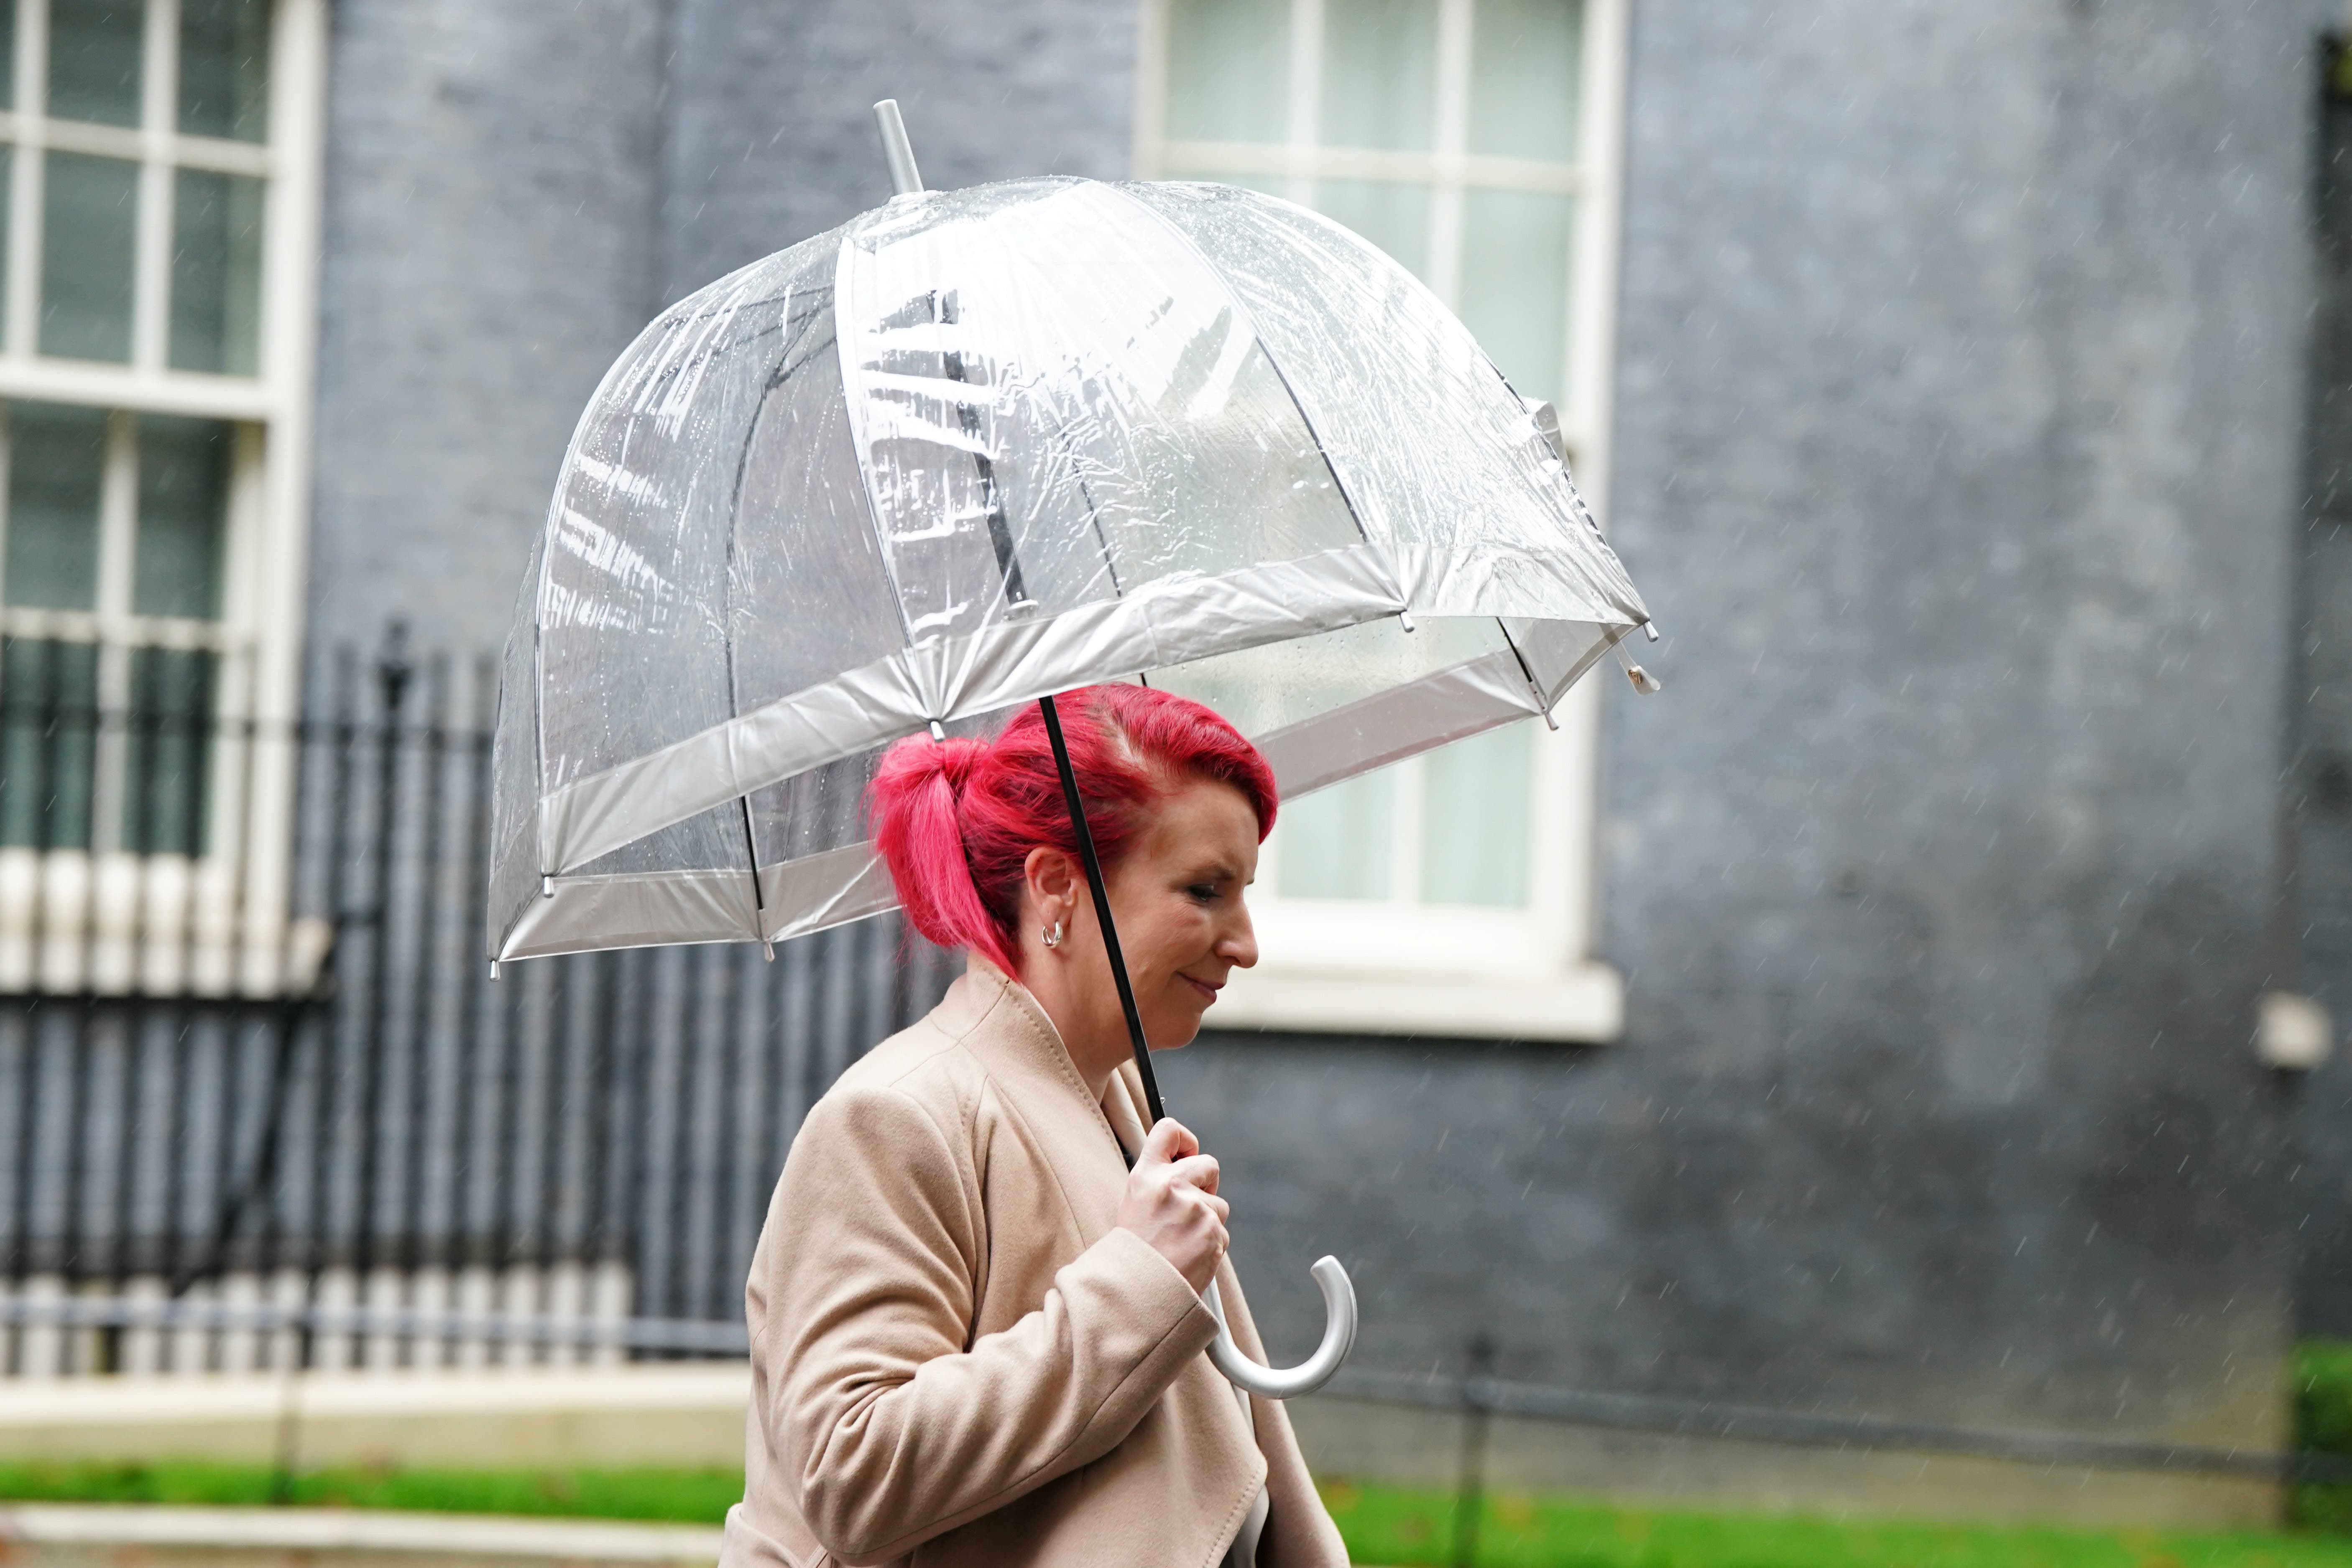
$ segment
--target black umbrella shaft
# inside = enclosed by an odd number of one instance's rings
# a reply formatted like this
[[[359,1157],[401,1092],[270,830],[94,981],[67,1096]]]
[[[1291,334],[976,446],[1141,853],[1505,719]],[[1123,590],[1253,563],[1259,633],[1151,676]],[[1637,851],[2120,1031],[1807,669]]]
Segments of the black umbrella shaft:
[[[1106,883],[1054,698],[1040,698],[1041,711],[1055,760],[1065,798],[1092,897],[1108,958],[1121,1005],[1152,1123],[1166,1115],[1150,1061],[1149,1047],[1116,930]]]

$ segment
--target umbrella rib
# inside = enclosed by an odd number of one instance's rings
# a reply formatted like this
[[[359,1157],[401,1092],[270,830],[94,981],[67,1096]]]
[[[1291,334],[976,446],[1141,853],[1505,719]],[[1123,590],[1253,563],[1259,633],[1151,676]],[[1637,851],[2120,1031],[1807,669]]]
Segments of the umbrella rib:
[[[1560,726],[1552,712],[1552,702],[1535,675],[1531,666],[1502,617],[1496,616],[1496,623],[1529,688],[1540,706],[1542,716],[1549,728],[1556,731]]]
[[[740,448],[730,493],[721,595],[721,634],[725,657],[730,720],[741,717],[741,710],[733,609],[735,572],[741,512],[751,452],[755,446],[772,398],[789,378],[793,347],[807,328],[805,316],[784,338],[777,368],[768,378]],[[748,792],[737,796],[740,813],[756,926],[764,937],[764,900],[760,879],[756,836]]]
[[[981,447],[979,411],[969,399],[956,399],[958,421],[963,434],[973,441],[972,458],[981,480],[990,537],[1009,606],[1034,604],[1026,589],[992,461]],[[934,321],[944,325],[956,325],[960,320],[953,290],[934,290],[931,297]],[[961,350],[941,348],[944,378],[960,384],[971,384]]]

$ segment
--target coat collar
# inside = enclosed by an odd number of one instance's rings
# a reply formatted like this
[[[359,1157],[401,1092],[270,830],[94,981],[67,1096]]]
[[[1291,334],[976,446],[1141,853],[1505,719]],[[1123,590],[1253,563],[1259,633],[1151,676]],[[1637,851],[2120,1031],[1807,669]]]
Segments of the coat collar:
[[[941,1002],[941,1021],[994,1075],[1093,1110],[1102,1128],[1129,1158],[1141,1148],[1147,1115],[1139,1075],[1132,1059],[1122,1063],[1099,1102],[1089,1093],[1055,1026],[1032,993],[985,958],[971,952],[966,970]]]

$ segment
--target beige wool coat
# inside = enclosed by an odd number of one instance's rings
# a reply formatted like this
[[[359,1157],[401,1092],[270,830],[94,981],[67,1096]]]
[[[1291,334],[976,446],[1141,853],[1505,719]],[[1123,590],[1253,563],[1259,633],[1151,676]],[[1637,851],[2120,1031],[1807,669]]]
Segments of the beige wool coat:
[[[1176,1268],[1115,1219],[1130,1151],[1142,1142],[1140,1080],[1129,1064],[1100,1104],[1089,1095],[1046,1016],[1025,988],[976,959],[935,1011],[854,1065],[811,1112],[794,1141],[757,1247],[747,1291],[752,1374],[745,1498],[728,1517],[721,1568],[900,1563],[929,1568],[1215,1568],[1264,1488],[1271,1506],[1256,1550],[1260,1568],[1345,1568],[1345,1547],[1316,1493],[1281,1404],[1252,1398],[1249,1415],[1205,1356],[1215,1321]],[[1235,1341],[1262,1360],[1263,1352],[1229,1259],[1217,1276]]]

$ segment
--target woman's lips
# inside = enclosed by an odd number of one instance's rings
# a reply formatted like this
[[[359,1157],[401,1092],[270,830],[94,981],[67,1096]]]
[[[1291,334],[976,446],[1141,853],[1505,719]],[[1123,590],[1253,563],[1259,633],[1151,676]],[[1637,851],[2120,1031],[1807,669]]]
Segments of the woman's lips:
[[[1214,1002],[1222,986],[1209,984],[1188,975],[1180,974],[1179,978],[1183,980],[1199,993],[1205,1005]]]

